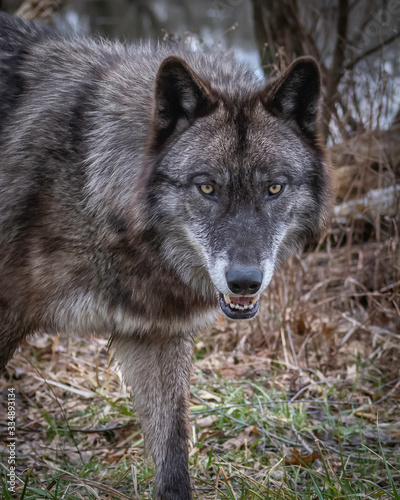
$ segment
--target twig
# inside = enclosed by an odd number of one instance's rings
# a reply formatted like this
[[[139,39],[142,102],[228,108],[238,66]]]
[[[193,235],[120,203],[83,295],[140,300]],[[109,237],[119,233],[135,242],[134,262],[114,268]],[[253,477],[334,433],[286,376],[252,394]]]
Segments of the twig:
[[[106,433],[111,431],[118,430],[135,426],[135,422],[131,422],[129,423],[115,426],[101,429],[102,428],[89,429],[69,428],[57,427],[57,430],[62,430],[71,432],[91,434],[96,433]]]
[[[377,405],[381,403],[381,402],[385,400],[393,394],[396,390],[400,388],[400,380],[398,380],[398,381],[394,387],[385,395],[373,404]]]
[[[400,32],[396,33],[384,41],[369,49],[365,51],[352,61],[351,61],[344,66],[345,70],[350,70],[354,68],[361,60],[367,57],[377,51],[381,48],[391,43],[400,37]]]
[[[50,23],[54,14],[69,0],[25,0],[21,6],[16,13],[16,15],[24,19],[29,20],[38,20],[46,23]]]

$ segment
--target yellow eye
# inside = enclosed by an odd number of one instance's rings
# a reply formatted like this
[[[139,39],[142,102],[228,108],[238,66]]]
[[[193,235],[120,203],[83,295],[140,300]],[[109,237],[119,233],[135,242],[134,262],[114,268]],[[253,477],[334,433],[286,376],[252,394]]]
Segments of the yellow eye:
[[[210,195],[214,193],[214,188],[212,185],[208,184],[201,184],[199,187],[202,192],[207,195]]]
[[[268,190],[269,194],[274,195],[279,193],[282,189],[282,185],[276,184],[269,186]]]

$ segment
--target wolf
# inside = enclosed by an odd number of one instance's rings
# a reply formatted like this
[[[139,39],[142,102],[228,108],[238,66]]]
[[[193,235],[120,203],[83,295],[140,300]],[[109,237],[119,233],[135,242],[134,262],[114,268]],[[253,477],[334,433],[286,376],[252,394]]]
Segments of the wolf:
[[[156,465],[155,489],[158,500],[188,500],[192,498],[188,464],[188,415],[189,380],[194,337],[222,313],[235,320],[253,319],[260,307],[260,294],[266,289],[276,268],[303,242],[317,237],[329,221],[334,195],[330,163],[320,135],[320,74],[316,61],[306,56],[295,61],[281,76],[266,83],[230,55],[213,50],[193,51],[183,45],[142,43],[131,45],[76,36],[68,36],[0,12],[0,369],[4,367],[23,338],[37,332],[106,333],[132,393],[147,447]]]

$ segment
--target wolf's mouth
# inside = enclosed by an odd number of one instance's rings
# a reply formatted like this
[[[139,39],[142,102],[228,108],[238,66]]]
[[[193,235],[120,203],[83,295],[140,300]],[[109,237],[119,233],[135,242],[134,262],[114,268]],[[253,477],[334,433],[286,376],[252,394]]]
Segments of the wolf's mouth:
[[[232,319],[250,319],[254,317],[257,313],[259,308],[259,296],[230,296],[224,295],[220,293],[219,300],[221,308],[225,315]]]

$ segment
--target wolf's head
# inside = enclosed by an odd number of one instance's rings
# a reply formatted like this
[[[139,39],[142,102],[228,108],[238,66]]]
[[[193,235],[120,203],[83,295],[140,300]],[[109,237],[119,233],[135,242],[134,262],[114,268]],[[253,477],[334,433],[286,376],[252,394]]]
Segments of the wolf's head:
[[[320,74],[316,62],[310,58],[301,58],[295,61],[282,76],[262,89],[254,92],[222,92],[194,71],[183,59],[171,56],[161,64],[156,79],[151,142],[148,147],[153,166],[146,185],[152,214],[162,225],[165,236],[163,255],[167,262],[174,265],[181,277],[201,293],[218,292],[221,309],[229,318],[246,319],[254,317],[258,310],[260,293],[267,287],[276,268],[306,239],[315,238],[326,224],[332,204],[332,187],[324,148],[319,138],[319,116]],[[229,83],[231,90],[235,85],[234,81]]]

